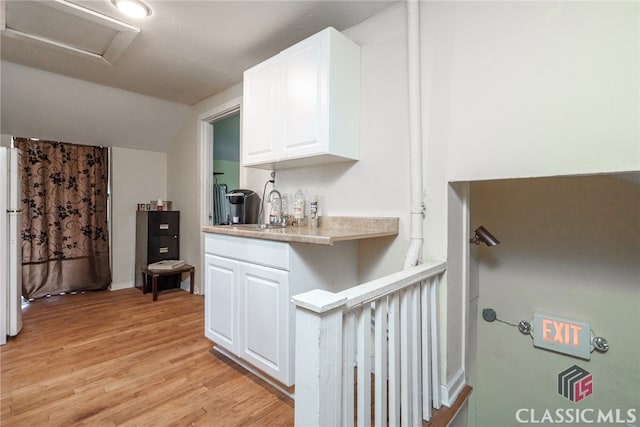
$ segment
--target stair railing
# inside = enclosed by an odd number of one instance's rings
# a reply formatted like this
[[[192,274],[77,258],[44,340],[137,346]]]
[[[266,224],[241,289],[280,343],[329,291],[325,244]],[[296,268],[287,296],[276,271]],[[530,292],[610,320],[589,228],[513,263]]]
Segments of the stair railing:
[[[300,426],[370,426],[373,421],[376,426],[420,426],[423,420],[429,421],[432,408],[440,408],[438,325],[438,291],[440,280],[446,269],[446,261],[431,261],[337,293],[316,290],[294,296],[292,300],[296,307],[295,408],[295,425]]]

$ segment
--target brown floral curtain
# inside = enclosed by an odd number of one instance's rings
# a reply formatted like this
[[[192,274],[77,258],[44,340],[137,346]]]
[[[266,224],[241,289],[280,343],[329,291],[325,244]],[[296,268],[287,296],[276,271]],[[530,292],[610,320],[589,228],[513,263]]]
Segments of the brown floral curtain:
[[[108,158],[107,148],[21,138],[14,138],[14,144],[22,153],[22,198],[25,209],[22,220],[23,251],[22,280],[24,297],[35,298],[72,291],[106,289],[111,282],[107,218]]]

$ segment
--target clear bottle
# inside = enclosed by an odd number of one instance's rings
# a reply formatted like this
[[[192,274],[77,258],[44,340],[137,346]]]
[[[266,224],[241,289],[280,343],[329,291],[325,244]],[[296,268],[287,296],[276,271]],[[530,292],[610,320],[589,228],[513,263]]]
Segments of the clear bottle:
[[[291,196],[288,194],[282,194],[282,223],[286,225],[290,224],[289,220],[291,213]]]
[[[302,190],[298,190],[294,197],[294,206],[293,213],[294,219],[297,225],[302,225],[304,220],[305,210],[305,199],[304,194]]]

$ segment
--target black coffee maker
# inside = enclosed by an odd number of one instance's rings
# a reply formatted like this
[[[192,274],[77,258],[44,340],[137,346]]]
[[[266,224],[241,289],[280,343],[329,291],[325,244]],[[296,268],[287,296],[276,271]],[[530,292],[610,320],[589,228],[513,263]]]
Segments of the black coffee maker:
[[[257,224],[258,220],[260,203],[260,198],[257,193],[251,190],[243,189],[236,189],[226,194],[230,204],[230,220],[232,224]]]

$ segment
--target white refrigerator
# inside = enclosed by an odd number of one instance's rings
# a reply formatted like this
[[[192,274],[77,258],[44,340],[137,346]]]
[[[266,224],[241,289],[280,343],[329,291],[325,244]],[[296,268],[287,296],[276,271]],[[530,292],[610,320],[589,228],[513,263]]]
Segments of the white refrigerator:
[[[22,326],[21,309],[22,281],[22,250],[21,227],[22,206],[20,200],[19,159],[19,153],[18,149],[0,147],[0,307],[2,311],[0,315],[0,345],[5,344],[7,336],[14,336],[18,334]]]

